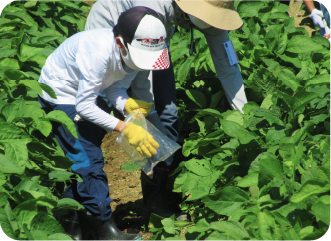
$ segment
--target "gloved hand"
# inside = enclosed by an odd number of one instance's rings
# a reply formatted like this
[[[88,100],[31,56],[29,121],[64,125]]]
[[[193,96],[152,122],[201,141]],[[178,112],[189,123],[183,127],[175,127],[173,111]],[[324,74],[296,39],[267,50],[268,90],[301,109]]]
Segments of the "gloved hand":
[[[124,131],[124,135],[128,140],[130,145],[134,146],[139,153],[144,157],[151,157],[151,156],[156,154],[158,152],[155,150],[159,148],[159,144],[153,139],[152,135],[151,135],[141,127],[135,124],[131,123],[130,123],[125,127]]]
[[[322,11],[318,10],[315,8],[316,9],[312,9],[314,10],[312,11],[310,16],[313,21],[315,25],[317,25],[321,28],[325,28],[325,26],[323,22],[323,15]]]
[[[136,99],[129,98],[126,103],[125,106],[125,110],[129,113],[131,114],[133,112],[139,109],[141,109],[140,110],[144,116],[147,116],[150,111],[151,111],[151,105],[152,107],[153,103],[148,103],[144,101],[140,100],[136,100]]]

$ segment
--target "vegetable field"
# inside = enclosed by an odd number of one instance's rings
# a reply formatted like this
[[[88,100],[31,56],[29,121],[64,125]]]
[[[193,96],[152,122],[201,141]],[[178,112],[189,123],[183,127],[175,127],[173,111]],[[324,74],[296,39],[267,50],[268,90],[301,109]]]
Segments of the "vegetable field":
[[[229,33],[236,50],[248,100],[242,112],[227,109],[221,84],[217,77],[205,38],[199,31],[194,30],[194,56],[189,55],[191,33],[178,27],[172,39],[170,49],[175,71],[180,127],[180,141],[184,143],[182,151],[187,161],[183,161],[172,175],[176,175],[173,191],[180,194],[185,201],[181,205],[182,212],[190,214],[190,221],[176,221],[174,217],[163,219],[155,215],[151,216],[149,230],[155,235],[150,239],[189,240],[240,240],[247,239],[270,240],[314,240],[324,235],[330,225],[330,43],[318,34],[311,37],[304,28],[295,27],[294,20],[286,14],[288,6],[272,1],[236,1],[235,5],[244,22],[243,27]],[[55,111],[45,114],[36,98],[43,90],[54,97],[54,92],[46,85],[38,83],[40,71],[47,57],[67,38],[84,28],[84,20],[89,6],[81,1],[17,1],[8,5],[1,14],[0,23],[0,223],[3,230],[10,238],[24,240],[71,240],[54,217],[64,214],[69,209],[78,210],[84,208],[74,200],[60,198],[66,181],[80,181],[79,177],[70,171],[71,161],[65,156],[51,132],[52,124],[62,123],[76,136],[74,125],[63,112]]]

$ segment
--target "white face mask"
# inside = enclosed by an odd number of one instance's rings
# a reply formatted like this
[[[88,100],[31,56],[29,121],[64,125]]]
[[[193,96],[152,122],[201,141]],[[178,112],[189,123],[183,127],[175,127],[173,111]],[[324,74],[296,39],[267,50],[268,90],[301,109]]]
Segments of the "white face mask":
[[[201,29],[204,29],[212,27],[212,26],[206,23],[198,18],[196,18],[196,17],[189,14],[188,15],[192,23],[196,26]]]
[[[123,37],[119,37],[122,44],[127,54],[124,58],[124,56],[121,49],[120,48],[120,53],[123,60],[125,64],[126,65],[131,69],[140,71],[143,69],[138,68],[134,63],[132,60],[130,53],[124,44],[124,42],[122,38]]]

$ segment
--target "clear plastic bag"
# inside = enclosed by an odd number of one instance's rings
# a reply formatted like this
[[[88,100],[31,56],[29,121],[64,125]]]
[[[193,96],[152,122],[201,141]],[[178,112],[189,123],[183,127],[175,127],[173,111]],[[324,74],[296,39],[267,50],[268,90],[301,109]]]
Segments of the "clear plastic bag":
[[[142,113],[138,109],[135,113],[128,115],[124,121],[126,124],[132,123],[141,127],[150,134],[159,145],[159,147],[156,154],[151,157],[143,157],[136,149],[133,145],[130,145],[123,131],[121,133],[116,140],[120,145],[125,152],[130,158],[134,162],[151,178],[153,174],[153,169],[156,164],[162,161],[166,161],[176,151],[182,147],[176,143],[169,138],[160,131],[144,117]]]

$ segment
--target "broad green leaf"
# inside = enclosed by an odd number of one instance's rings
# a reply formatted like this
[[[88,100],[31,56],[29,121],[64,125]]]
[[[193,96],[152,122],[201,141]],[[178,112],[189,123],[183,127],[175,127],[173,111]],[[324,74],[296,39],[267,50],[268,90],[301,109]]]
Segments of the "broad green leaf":
[[[196,119],[197,122],[199,126],[200,130],[200,131],[204,136],[206,134],[205,125],[206,124],[198,119]]]
[[[316,125],[319,123],[324,122],[328,117],[329,119],[329,116],[325,114],[321,114],[313,117],[310,117],[313,123]]]
[[[57,2],[61,5],[62,5],[69,8],[70,10],[70,8],[79,9],[79,6],[72,2],[68,1],[61,1]]]
[[[44,30],[40,32],[36,32],[32,33],[33,36],[40,37],[49,37],[53,36],[62,37],[63,35],[59,32],[53,29],[47,28],[45,29]]]
[[[40,67],[41,69],[44,66],[47,59],[47,56],[46,55],[42,53],[39,53],[29,58],[28,61],[37,63]]]
[[[272,213],[275,218],[276,222],[282,226],[290,226],[291,224],[288,219],[281,215],[279,212],[276,211],[272,212]]]
[[[211,96],[211,101],[210,108],[216,108],[220,101],[224,96],[224,91],[221,91],[221,90],[217,92]]]
[[[18,84],[21,85],[23,85],[29,87],[37,92],[41,95],[43,96],[42,88],[40,86],[38,82],[39,81],[33,80],[29,79],[31,80],[20,80]]]
[[[18,70],[22,67],[22,63],[18,60],[13,58],[2,58],[4,59],[0,60],[0,66],[1,68],[8,67],[13,69]]]
[[[179,180],[176,180],[176,187],[177,187],[181,186],[180,191],[182,192],[186,192],[189,190],[194,189],[198,186],[198,182],[199,182],[200,178],[199,176],[193,173],[187,172],[183,175],[180,175],[180,176]],[[188,181],[189,180],[191,181]]]
[[[5,143],[4,142],[5,151],[5,155],[7,156],[13,161],[21,167],[24,168],[28,159],[28,152],[26,144],[28,144],[23,140],[12,140],[12,141]]]
[[[71,237],[69,235],[62,233],[56,233],[52,234],[48,236],[48,240],[71,240]]]
[[[190,155],[192,150],[198,145],[198,141],[194,140],[185,140],[183,147],[183,155],[187,157]]]
[[[190,57],[186,59],[184,63],[181,64],[181,65],[177,71],[178,73],[177,77],[180,82],[181,86],[187,78],[189,74],[190,70],[190,67],[192,63],[193,62],[195,57]]]
[[[46,137],[48,137],[52,130],[52,125],[50,121],[45,118],[33,118],[35,122],[36,126],[37,129]]]
[[[269,208],[271,209],[278,205],[283,201],[279,200],[273,200],[270,196],[270,194],[264,195],[263,197],[261,194],[258,196],[262,196],[257,200],[257,204],[258,206],[261,211],[264,209],[269,209]]]
[[[296,111],[303,107],[304,107],[310,102],[316,98],[320,97],[319,96],[319,93],[312,92],[308,92],[303,90],[303,91],[298,92],[294,97],[293,111]]]
[[[257,216],[258,216],[258,230],[260,235],[263,240],[278,240],[279,238],[277,235],[276,229],[276,225],[275,220],[273,216],[268,210],[264,210],[263,212],[259,212]]]
[[[19,128],[9,123],[0,123],[0,142],[3,141],[7,141],[11,139],[18,139],[23,131]]]
[[[209,161],[204,159],[199,160],[197,159],[191,159],[190,161],[186,161],[185,163],[185,167],[192,172],[200,176],[208,176],[212,174],[212,169],[211,165]]]
[[[27,11],[22,11],[18,12],[7,12],[5,16],[7,17],[5,18],[11,18],[11,19],[15,18],[19,18],[23,20],[27,25],[31,27],[32,26],[37,24],[37,22],[27,13],[25,12]]]
[[[327,181],[318,179],[317,178],[314,178],[307,180],[297,192],[293,194],[293,195],[290,199],[290,201],[294,203],[298,203],[302,201],[308,197],[316,194],[320,194],[325,192],[329,192],[330,190],[330,185]]]
[[[20,49],[20,60],[23,62],[27,61],[30,58],[36,55],[42,51],[46,46],[47,45],[38,44],[34,44],[22,43]]]
[[[63,169],[67,169],[71,167],[74,163],[74,162],[70,160],[70,159],[65,156],[49,156],[48,158],[55,163],[55,167]]]
[[[23,174],[24,172],[24,167],[21,167],[13,161],[8,157],[0,153],[0,161],[1,171],[2,173],[15,174]]]
[[[64,230],[61,225],[57,222],[55,218],[44,212],[39,212],[38,214],[34,216],[34,217],[31,221],[31,231],[36,230],[42,230],[47,231],[51,234],[52,233],[63,233],[64,231]]]
[[[249,234],[248,233],[242,225],[241,223],[234,221],[216,221],[218,222],[214,222],[210,223],[209,227],[212,229],[222,232],[230,236],[231,239],[236,240],[241,240],[249,238]]]
[[[189,49],[187,48],[179,48],[177,49],[176,49],[172,51],[171,52],[171,59],[174,64],[178,59],[179,59],[189,54]]]
[[[283,101],[287,104],[290,109],[292,109],[295,102],[295,99],[291,96],[284,92],[280,91],[275,91],[275,95],[274,93],[272,97],[273,98],[273,102],[276,103],[277,103],[277,99]]]
[[[317,240],[322,237],[327,233],[328,229],[327,227],[324,227],[316,230],[312,233],[307,234],[302,238],[305,240]],[[296,239],[299,240],[299,239],[300,238]]]
[[[43,91],[44,90],[51,98],[56,99],[57,99],[56,93],[54,91],[51,87],[46,84],[42,83],[39,83],[39,84]]]
[[[252,109],[259,107],[257,103],[250,101],[246,103],[242,109],[245,114],[249,114]]]
[[[53,171],[48,174],[48,175],[50,179],[51,180],[57,182],[63,182],[69,180],[72,175],[74,175],[73,173],[64,171]]]
[[[293,91],[297,91],[297,90],[300,85],[296,78],[294,73],[291,71],[287,69],[283,69],[279,72],[278,72],[277,76],[283,83],[285,85],[293,90]]]
[[[237,10],[241,18],[248,17],[253,17],[258,15],[258,11],[263,7],[264,7],[264,3],[259,1],[241,1],[239,5]]]
[[[39,2],[36,1],[31,0],[27,1],[24,5],[25,8],[31,8],[35,6],[37,6],[35,5]]]
[[[304,237],[308,235],[313,233],[314,231],[314,227],[312,226],[306,226],[308,227],[303,227],[305,228],[301,229],[299,233],[300,239],[304,239]]]
[[[254,140],[259,138],[257,134],[256,133],[247,131],[246,129],[237,123],[236,122],[224,120],[220,119],[221,124],[223,129],[225,133],[232,137],[234,137],[238,139],[241,144],[246,144]]]
[[[258,184],[259,173],[257,172],[252,172],[245,176],[239,181],[237,185],[240,187],[244,187],[257,186]]]
[[[37,199],[41,197],[44,197],[45,195],[44,193],[36,191],[26,190],[21,190],[20,193],[22,197],[25,200]]]
[[[199,111],[190,122],[191,123],[193,123],[196,119],[200,119],[202,117],[210,115],[218,118],[222,118],[223,120],[223,115],[218,111],[214,109],[202,109],[204,110],[199,110]]]
[[[204,94],[196,90],[190,89],[191,90],[186,90],[186,93],[189,98],[200,107],[202,108],[206,108],[206,98]]]
[[[1,110],[1,113],[6,117],[6,121],[8,122],[12,122],[15,118],[20,116],[19,106],[13,103],[5,105]]]
[[[209,194],[213,189],[214,183],[218,180],[221,173],[220,171],[214,170],[210,176],[201,177],[201,176],[190,173],[188,174],[186,182],[182,186],[181,191],[187,193],[185,194],[190,195],[188,199],[186,200],[191,201],[196,200],[201,198]]]
[[[277,53],[278,54],[280,55],[283,54],[286,48],[287,43],[288,39],[287,38],[287,34],[281,34],[277,43],[278,44]],[[274,14],[273,14],[269,17],[272,18]],[[288,15],[284,13],[286,15],[287,15],[288,18]]]
[[[67,130],[76,138],[78,139],[76,128],[73,122],[65,113],[65,112],[57,110],[55,110],[50,112],[46,115],[46,117],[47,119],[53,121],[58,122],[64,125]]]
[[[33,238],[33,240],[48,240],[48,236],[49,232],[45,230],[32,230],[30,233]]]
[[[259,161],[259,173],[258,184],[260,188],[266,185],[276,177],[281,178],[283,174],[283,168],[281,163],[277,160],[276,156],[268,155],[264,155]]]
[[[16,55],[17,51],[18,50],[12,49],[0,49],[0,59],[10,57],[13,55]]]
[[[61,20],[57,17],[56,17],[52,19],[51,24],[53,24],[54,26],[52,27],[50,28],[55,29],[55,27],[56,26],[52,23],[54,22],[58,28],[62,30],[66,37],[69,33],[68,23],[65,21]]]
[[[283,20],[288,19],[290,18],[288,14],[280,12],[273,12],[275,13],[271,13],[271,16],[270,14],[269,19],[279,19]]]
[[[305,87],[308,87],[313,86],[326,84],[329,85],[330,83],[330,74],[326,74],[322,75],[317,75],[311,79],[310,79],[306,82]]]
[[[45,44],[58,39],[60,38],[57,36],[46,36],[38,38],[38,42],[41,44]]]
[[[59,200],[57,204],[56,209],[70,209],[79,210],[84,209],[84,206],[80,204],[75,200],[68,198],[63,198]]]
[[[30,229],[32,219],[38,214],[38,210],[36,204],[37,200],[29,200],[19,204],[18,206],[14,208],[13,213],[15,217],[15,218],[18,222],[18,225],[21,230],[23,226],[25,224],[26,224],[28,229]]]
[[[298,57],[291,57],[287,55],[286,54],[286,53],[282,55],[278,55],[279,58],[288,63],[293,64],[296,68],[300,68],[301,70],[302,66],[301,61]]]
[[[175,231],[174,220],[170,218],[166,218],[162,220],[161,223],[163,224],[164,228],[164,229],[167,233],[174,234],[175,234]]]
[[[207,207],[211,209],[218,214],[230,216],[236,211],[241,208],[244,203],[249,200],[249,199],[245,192],[239,188],[237,187],[227,186],[229,187],[226,187],[220,191],[214,194],[208,195],[202,198],[202,201],[206,206]]]
[[[238,111],[237,110],[233,110],[231,114],[226,117],[225,120],[230,121],[236,122],[237,123],[242,126],[244,125],[244,123],[243,114],[242,114]],[[247,104],[244,106],[247,107]]]
[[[129,172],[135,172],[139,170],[141,168],[134,162],[127,162],[122,165],[121,166],[121,170]]]
[[[14,231],[13,228],[11,224],[11,220],[8,216],[4,209],[2,208],[0,208],[0,222],[2,231],[10,238],[16,240],[17,238],[15,233],[15,229]]]
[[[272,94],[270,94],[266,96],[262,102],[261,107],[261,108],[265,109],[269,109],[273,103],[272,100]]]
[[[313,214],[316,216],[318,222],[319,219],[320,220],[327,225],[331,224],[330,223],[330,197],[329,195],[325,195],[321,197],[320,197],[313,205],[311,208]]]
[[[210,234],[207,238],[204,239],[207,240],[226,240],[228,239],[228,235],[227,235],[223,233],[217,232],[219,231],[215,231],[211,233]]]
[[[255,108],[251,111],[251,115],[252,114],[256,116],[265,118],[270,124],[270,125],[275,124],[280,125],[284,125],[284,123],[269,110],[262,108]]]
[[[316,75],[317,71],[315,64],[310,59],[301,62],[302,66],[301,70],[296,76],[296,77],[298,81],[307,80],[314,77]]]
[[[286,51],[294,53],[306,53],[312,51],[317,51],[323,49],[323,46],[317,43],[309,37],[300,35],[294,35],[289,41],[287,46]]]

